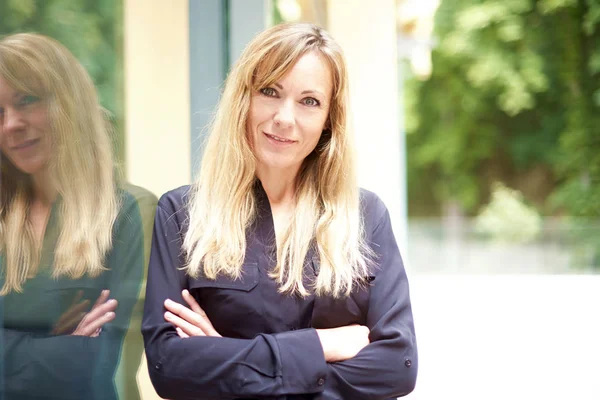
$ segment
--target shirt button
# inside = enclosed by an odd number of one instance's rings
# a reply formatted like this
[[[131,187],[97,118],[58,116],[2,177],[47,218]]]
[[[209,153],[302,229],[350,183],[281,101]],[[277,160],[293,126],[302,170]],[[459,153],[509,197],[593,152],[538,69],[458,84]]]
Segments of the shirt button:
[[[156,370],[160,370],[162,366],[162,362],[161,364],[160,362],[156,364],[155,367]]]
[[[323,386],[325,382],[325,379],[321,378],[319,378],[317,382],[318,387],[319,386]]]
[[[405,363],[404,363],[407,368],[410,368],[412,365],[412,361],[409,359],[405,360]]]

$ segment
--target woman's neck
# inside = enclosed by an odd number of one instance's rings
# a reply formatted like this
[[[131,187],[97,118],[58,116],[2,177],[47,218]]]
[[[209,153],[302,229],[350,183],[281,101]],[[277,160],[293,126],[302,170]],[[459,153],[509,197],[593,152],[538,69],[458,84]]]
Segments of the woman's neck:
[[[47,171],[43,171],[32,175],[33,193],[35,201],[45,206],[50,206],[54,201],[57,195],[57,190],[52,184],[50,177]]]
[[[291,205],[294,201],[295,197],[297,171],[264,169],[257,169],[257,177],[260,181],[272,207],[285,206]]]

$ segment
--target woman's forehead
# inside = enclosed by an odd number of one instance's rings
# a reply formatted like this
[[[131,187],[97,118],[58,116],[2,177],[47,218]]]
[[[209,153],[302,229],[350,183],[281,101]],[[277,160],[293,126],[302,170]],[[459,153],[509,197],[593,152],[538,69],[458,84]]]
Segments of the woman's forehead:
[[[256,89],[262,86],[275,84],[290,79],[295,79],[300,78],[308,83],[315,80],[322,82],[323,86],[329,87],[333,86],[334,82],[333,76],[334,72],[331,64],[325,55],[318,51],[313,50],[304,53],[293,59],[289,59],[283,60],[278,63],[264,61],[258,64],[253,75],[253,85]]]

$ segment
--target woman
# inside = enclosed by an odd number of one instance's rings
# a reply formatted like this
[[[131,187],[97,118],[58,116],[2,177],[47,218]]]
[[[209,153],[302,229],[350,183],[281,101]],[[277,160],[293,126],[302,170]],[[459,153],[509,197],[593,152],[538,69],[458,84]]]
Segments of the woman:
[[[299,399],[387,399],[408,394],[414,387],[418,367],[412,315],[406,276],[385,205],[372,193],[357,189],[353,149],[347,126],[347,72],[341,49],[322,28],[306,24],[278,25],[258,35],[248,46],[227,79],[195,185],[170,191],[160,199],[156,214],[145,307],[142,327],[151,379],[160,396],[172,399],[223,399],[246,398]]]
[[[37,34],[17,34],[0,39],[0,139],[1,161],[0,222],[0,306],[3,322],[0,336],[2,357],[0,399],[106,399],[117,398],[114,377],[134,306],[137,302],[144,273],[144,251],[143,218],[153,218],[153,195],[138,188],[125,189],[115,176],[107,121],[97,99],[96,90],[87,72],[66,48],[52,39]],[[126,349],[141,357],[141,343],[138,350]],[[130,374],[135,386],[135,370]]]

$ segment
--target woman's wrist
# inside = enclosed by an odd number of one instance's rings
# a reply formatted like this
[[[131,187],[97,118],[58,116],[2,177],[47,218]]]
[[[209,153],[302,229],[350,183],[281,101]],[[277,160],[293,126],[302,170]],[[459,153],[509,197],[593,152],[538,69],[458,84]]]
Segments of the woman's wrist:
[[[323,351],[324,357],[327,362],[332,362],[335,358],[335,353],[332,348],[332,344],[331,329],[316,329]]]

